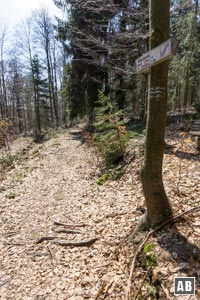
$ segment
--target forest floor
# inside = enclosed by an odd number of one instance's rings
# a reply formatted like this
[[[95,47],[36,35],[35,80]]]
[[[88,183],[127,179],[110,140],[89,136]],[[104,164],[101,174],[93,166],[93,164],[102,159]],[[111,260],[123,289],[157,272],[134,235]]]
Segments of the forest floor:
[[[102,186],[97,185],[98,173],[93,151],[80,141],[74,133],[81,128],[72,128],[41,144],[34,144],[31,138],[18,138],[11,147],[11,152],[20,154],[13,167],[1,175],[0,190],[0,300],[81,300],[124,299],[130,279],[131,265],[139,245],[131,243],[127,238],[141,216],[144,203],[140,178],[140,170],[143,159],[142,139],[131,140],[129,147],[134,155],[127,165],[124,176],[118,181],[107,180]],[[166,148],[163,173],[166,191],[172,203],[175,216],[197,206],[191,213],[187,213],[174,224],[170,224],[159,231],[155,231],[145,243],[146,252],[141,248],[132,271],[130,299],[135,299],[133,295],[137,293],[139,299],[149,300],[158,299],[200,299],[200,211],[198,207],[200,203],[200,155],[195,149],[195,142],[179,131],[168,130],[167,141],[174,148]],[[196,296],[173,296],[173,282],[175,276],[187,276],[196,278]],[[58,226],[54,222],[62,222],[68,226]],[[52,237],[51,240],[40,239],[44,237]],[[61,245],[65,241],[69,242],[67,246]]]

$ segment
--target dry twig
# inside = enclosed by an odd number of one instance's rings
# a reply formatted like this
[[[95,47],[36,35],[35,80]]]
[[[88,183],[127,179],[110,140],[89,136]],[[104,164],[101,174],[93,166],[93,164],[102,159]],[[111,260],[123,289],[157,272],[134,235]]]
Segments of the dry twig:
[[[48,236],[50,237],[47,236],[45,237],[43,237],[36,241],[35,243],[38,244],[43,242],[46,241],[52,240],[58,238],[56,235],[56,237],[54,236]]]
[[[138,295],[139,294],[144,283],[148,274],[152,267],[152,265],[150,265],[147,270],[143,279],[137,291],[134,296],[133,300],[136,300]]]
[[[9,232],[4,234],[3,233],[3,237],[8,238],[6,237],[10,237],[14,235],[16,235],[20,232]]]

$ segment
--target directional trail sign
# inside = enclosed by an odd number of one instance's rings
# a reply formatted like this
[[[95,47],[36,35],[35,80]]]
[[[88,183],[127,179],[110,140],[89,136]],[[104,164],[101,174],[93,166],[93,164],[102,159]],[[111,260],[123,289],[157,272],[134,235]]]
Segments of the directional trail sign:
[[[163,61],[168,59],[176,54],[176,50],[178,46],[178,41],[174,38],[170,38],[165,42],[158,46],[159,47],[154,48],[142,56],[137,59],[135,63],[136,69],[136,73],[142,73],[146,72],[152,67],[157,64],[161,63]]]

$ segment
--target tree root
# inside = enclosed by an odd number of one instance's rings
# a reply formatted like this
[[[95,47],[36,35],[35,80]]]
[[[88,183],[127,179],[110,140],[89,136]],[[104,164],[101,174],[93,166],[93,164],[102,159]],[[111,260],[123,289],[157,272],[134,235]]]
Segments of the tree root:
[[[76,227],[85,227],[89,225],[85,224],[68,224],[60,222],[54,221],[54,225],[68,227],[73,227],[71,228]]]
[[[199,205],[180,214],[174,217],[173,217],[161,224],[157,227],[148,232],[146,236],[140,244],[136,250],[131,266],[130,273],[126,290],[126,293],[125,300],[128,300],[132,283],[133,283],[133,272],[135,268],[135,263],[138,255],[141,251],[144,245],[150,237],[152,235],[164,227],[170,224],[177,222],[180,218],[186,214],[188,214],[200,209],[200,205]],[[137,228],[141,228],[140,225],[135,227]],[[139,231],[137,231],[135,229],[134,234],[135,234]],[[143,221],[143,219],[142,218],[141,225]],[[133,235],[132,233],[131,238]]]
[[[66,230],[62,229],[64,230],[54,230],[55,233],[59,233],[74,234],[81,234],[85,235],[87,233],[80,231],[76,230],[72,230],[68,229],[70,230]]]
[[[57,237],[53,236],[48,236],[50,237],[46,236],[48,237],[43,237],[36,241],[35,243],[37,244],[41,243],[45,241],[53,240],[59,237],[55,236]]]
[[[54,243],[62,246],[71,246],[80,247],[89,246],[96,242],[96,241],[100,239],[98,238],[94,238],[86,241],[75,242],[62,240],[60,241],[54,241]]]
[[[99,239],[100,238],[94,238],[89,240],[77,242],[61,240],[54,241],[54,244],[57,244],[63,246],[74,246],[78,247],[85,246],[89,246],[91,245]],[[45,241],[48,241],[58,239],[58,236],[54,237],[56,236],[48,236],[50,237],[46,236],[48,237],[43,237],[36,241],[35,243],[37,244],[41,243]]]
[[[146,214],[144,214],[140,219],[133,232],[129,237],[129,240],[134,241],[134,239],[138,233],[147,231],[150,227],[148,224],[146,217]]]

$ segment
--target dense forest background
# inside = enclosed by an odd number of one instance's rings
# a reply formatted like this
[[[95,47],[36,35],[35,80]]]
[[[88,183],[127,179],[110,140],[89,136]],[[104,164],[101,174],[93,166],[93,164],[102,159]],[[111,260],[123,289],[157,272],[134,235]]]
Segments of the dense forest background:
[[[4,25],[0,26],[0,120],[10,120],[15,133],[26,133],[31,131],[40,133],[50,127],[67,126],[84,118],[92,123],[95,112],[95,106],[98,106],[99,90],[108,96],[117,110],[124,110],[126,116],[140,122],[145,122],[148,85],[147,82],[148,78],[147,74],[136,74],[134,64],[136,59],[149,50],[149,9],[147,0],[130,1],[124,0],[116,0],[108,1],[102,0],[94,1],[90,0],[86,1],[71,0],[65,1],[54,0],[55,5],[65,13],[65,20],[50,17],[48,11],[44,10],[34,11],[30,17],[17,26],[15,33],[11,36]],[[200,33],[199,0],[173,0],[171,4],[171,35],[180,41],[177,55],[170,62],[168,98],[168,111],[181,111],[194,106],[199,110],[200,102]]]

